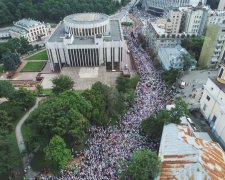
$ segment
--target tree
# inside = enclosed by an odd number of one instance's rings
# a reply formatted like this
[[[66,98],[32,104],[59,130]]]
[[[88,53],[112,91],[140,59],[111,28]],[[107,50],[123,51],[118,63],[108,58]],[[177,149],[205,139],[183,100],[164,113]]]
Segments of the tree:
[[[25,110],[31,108],[35,103],[35,99],[36,101],[34,94],[31,92],[23,88],[18,89],[20,90],[15,91],[13,95],[13,96],[9,99],[17,105],[21,107]]]
[[[192,58],[190,54],[182,54],[182,57],[181,57],[183,61],[183,70],[186,71],[190,70],[196,63],[196,61]]]
[[[8,115],[7,112],[0,110],[0,135],[6,135],[10,133],[13,129],[13,123],[12,125],[11,120]]]
[[[7,173],[11,172],[17,168],[21,162],[20,156],[19,156],[17,144],[16,144],[13,136],[11,135],[6,136],[0,135],[0,173]]]
[[[48,163],[50,168],[54,174],[58,174],[61,169],[65,168],[65,167],[70,159],[72,159],[71,153],[69,149],[67,149],[66,145],[63,139],[59,136],[56,135],[52,137],[47,147],[45,149],[44,147],[45,158]]]
[[[183,116],[187,115],[188,114],[188,110],[187,105],[180,97],[174,100],[175,107],[170,110],[163,109],[158,112],[159,113],[154,114],[148,118],[142,121],[141,125],[141,129],[143,134],[149,137],[153,136],[158,137],[160,137],[162,133],[163,127],[165,123],[172,123],[179,124],[181,120],[179,119]]]
[[[2,58],[4,69],[6,71],[15,71],[16,69],[16,65],[15,61],[12,57],[12,53],[9,52],[4,54],[3,53]]]
[[[3,97],[8,98],[12,97],[13,94],[15,90],[11,83],[8,81],[6,81],[0,80],[0,98]]]
[[[93,84],[91,90],[87,90],[82,93],[83,96],[92,104],[92,108],[90,122],[95,125],[101,126],[105,126],[111,123],[114,124],[119,120],[119,116],[123,113],[124,109],[124,104],[123,100],[117,90],[113,88],[109,87],[105,85],[100,82],[95,82],[97,83]]]
[[[127,167],[122,173],[120,176],[120,179],[122,180],[126,179],[135,180],[144,180],[153,179],[159,174],[160,168],[160,160],[155,152],[151,152],[150,150],[146,149],[141,149],[133,153],[132,157]]]
[[[20,62],[21,62],[18,54],[16,53],[12,53],[9,51],[8,51],[2,55],[2,59],[4,67],[4,70],[7,71],[15,71]]]
[[[74,82],[69,76],[63,75],[59,75],[61,76],[56,77],[52,80],[53,86],[53,93],[58,94],[64,92],[64,91],[73,89]]]
[[[177,78],[181,77],[180,76],[180,70],[176,69],[171,69],[167,71],[164,71],[161,76],[163,80],[164,80],[166,84],[169,88],[173,86],[172,85],[176,82]]]
[[[86,114],[83,115],[82,113],[86,113],[90,107],[88,102],[80,96],[77,92],[73,92],[76,97],[72,97],[72,92],[65,92],[59,96],[47,98],[44,102],[40,104],[38,108],[34,110],[30,116],[30,120],[34,128],[37,129],[38,133],[42,135],[43,137],[48,139],[54,135],[58,135],[64,138],[68,142],[72,142],[74,146],[74,144],[81,144],[85,142],[87,134],[88,120],[85,118]]]
[[[200,37],[196,37],[198,38],[186,39],[182,40],[181,45],[183,47],[189,52],[194,59],[198,61],[200,56],[201,51],[204,41],[204,39]]]

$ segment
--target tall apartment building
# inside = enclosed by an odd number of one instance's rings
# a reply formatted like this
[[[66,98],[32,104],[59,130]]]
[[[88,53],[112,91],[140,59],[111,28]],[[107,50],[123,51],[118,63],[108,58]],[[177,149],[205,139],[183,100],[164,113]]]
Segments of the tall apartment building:
[[[160,16],[163,15],[164,11],[175,7],[191,6],[192,6],[196,7],[200,2],[203,6],[204,5],[206,4],[206,0],[143,0],[142,4],[144,8],[152,13],[152,14]]]
[[[216,11],[208,18],[208,22],[207,29],[205,39],[200,56],[199,63],[200,66],[203,67],[215,67],[219,65],[223,60],[224,62],[225,39],[225,12],[223,11]]]
[[[220,68],[217,77],[212,77],[208,78],[208,80],[204,88],[203,94],[200,101],[200,109],[202,113],[205,118],[209,123],[213,133],[217,136],[219,140],[224,146],[225,148],[225,64],[223,64]]]
[[[50,24],[46,24],[42,22],[33,20],[34,19],[27,18],[29,19],[22,19],[14,23],[14,25],[9,31],[12,38],[18,38],[23,37],[27,39],[30,42],[36,41],[41,39],[49,35],[51,31],[51,27]]]
[[[182,12],[177,8],[172,9],[174,10],[169,10],[168,17],[172,24],[172,33],[175,33],[173,34],[179,33],[182,16]]]
[[[208,6],[198,6],[196,7],[180,7],[179,10],[182,11],[183,15],[182,20],[181,19],[182,23],[180,30],[180,32],[184,32],[188,34],[191,33],[191,34],[202,35],[204,31],[207,21],[208,16],[209,8]]]

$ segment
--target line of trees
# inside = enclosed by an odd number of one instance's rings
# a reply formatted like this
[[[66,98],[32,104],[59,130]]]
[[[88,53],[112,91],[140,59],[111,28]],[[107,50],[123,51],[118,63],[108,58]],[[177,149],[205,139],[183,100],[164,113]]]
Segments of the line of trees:
[[[0,174],[5,173],[11,172],[18,168],[18,167],[21,162],[21,161],[14,133],[15,126],[18,120],[25,112],[27,110],[35,104],[35,97],[32,92],[28,91],[29,90],[23,89],[15,90],[11,83],[7,81],[0,81],[0,98],[4,97],[4,98],[8,99],[4,102],[0,103]]]
[[[0,17],[5,17],[0,19],[0,25],[9,24],[22,18],[33,18],[39,20],[54,22],[58,22],[64,18],[65,16],[73,13],[90,12],[100,12],[108,14],[111,14],[115,12],[123,5],[127,4],[131,0],[122,0],[121,5],[117,1],[107,0],[66,0],[62,1],[58,0],[0,0]]]

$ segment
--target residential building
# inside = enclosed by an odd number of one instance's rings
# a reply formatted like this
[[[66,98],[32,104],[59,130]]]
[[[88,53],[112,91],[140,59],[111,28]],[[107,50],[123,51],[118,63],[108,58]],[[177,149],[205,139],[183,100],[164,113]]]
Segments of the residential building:
[[[171,68],[176,69],[182,69],[183,67],[183,57],[182,59],[183,54],[189,54],[186,50],[179,45],[177,45],[177,46],[169,48],[160,48],[158,52],[158,58],[162,66],[165,70],[170,70]],[[190,69],[194,69],[196,67],[194,66]]]
[[[143,0],[142,4],[144,8],[150,12],[151,13],[158,16],[162,16],[163,15],[165,10],[171,9],[175,7],[191,6],[196,7],[200,2],[203,6],[204,5],[206,4],[206,0]]]
[[[49,35],[51,31],[51,27],[48,23],[46,24],[42,22],[33,20],[34,19],[27,18],[29,19],[22,19],[14,23],[14,25],[9,31],[12,38],[18,38],[22,37],[26,38],[29,42],[32,42],[43,39],[44,38]]]
[[[164,19],[165,20],[158,20],[155,22],[147,22],[147,33],[146,37],[149,47],[153,49],[155,53],[158,53],[158,50],[161,48],[170,48],[174,47],[179,44],[181,44],[181,40],[187,38],[194,37],[197,35],[195,34],[187,34],[181,33],[175,34],[171,33],[172,31],[171,22],[170,22],[167,24],[168,21]],[[164,24],[161,23],[163,22]]]
[[[218,6],[218,8],[217,9],[221,11],[223,11],[225,7],[225,0],[220,0]]]
[[[55,30],[46,42],[46,46],[49,60],[50,60],[51,69],[52,71],[61,70],[63,66],[79,67],[83,67],[106,66],[106,70],[120,70],[121,63],[123,55],[123,39],[122,32],[119,20],[110,20],[108,16],[104,14],[98,13],[80,13],[76,14],[73,14],[65,17],[63,21],[59,23]]]
[[[219,141],[225,146],[225,65],[223,64],[220,68],[217,77],[212,77],[208,78],[207,82],[204,88],[203,94],[200,101],[200,109],[204,117],[210,125],[214,134],[218,137]]]
[[[225,179],[225,154],[223,150],[218,143],[212,141],[203,133],[196,133],[191,130],[188,125],[177,125],[172,123],[170,124],[164,125],[163,131],[160,144],[159,153],[159,157],[161,161],[160,175],[156,179],[163,180],[172,179],[185,180],[196,179],[194,180],[211,179],[216,179],[220,180]]]
[[[209,12],[209,6],[197,6],[195,7],[191,6],[189,7],[180,7],[179,10],[183,13],[182,20],[182,24],[180,28],[180,32],[183,33],[191,34],[202,35],[206,26],[208,16]]]
[[[176,34],[179,33],[180,26],[182,17],[182,12],[177,8],[173,8],[175,9],[169,10],[168,17],[172,24],[172,33]]]

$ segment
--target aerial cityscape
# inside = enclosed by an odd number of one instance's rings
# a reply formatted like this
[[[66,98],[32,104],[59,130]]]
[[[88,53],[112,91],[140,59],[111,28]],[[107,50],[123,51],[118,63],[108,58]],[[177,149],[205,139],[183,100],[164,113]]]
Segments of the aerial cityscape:
[[[0,180],[150,180],[205,180],[225,180],[225,0],[63,0],[59,1],[45,0],[34,1],[30,0],[1,0],[0,5],[0,145]]]

